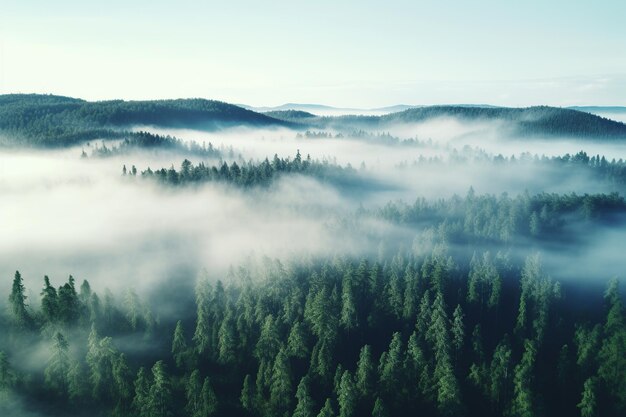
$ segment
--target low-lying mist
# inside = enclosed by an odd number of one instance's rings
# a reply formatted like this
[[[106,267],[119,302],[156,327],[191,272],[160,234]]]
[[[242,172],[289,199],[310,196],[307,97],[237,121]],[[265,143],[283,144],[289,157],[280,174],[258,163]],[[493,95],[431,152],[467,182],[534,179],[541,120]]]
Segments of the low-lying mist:
[[[195,187],[171,189],[142,179],[122,175],[122,166],[138,169],[180,167],[181,154],[140,150],[104,158],[79,156],[86,146],[54,151],[16,151],[0,154],[0,220],[4,238],[0,244],[5,259],[0,264],[0,275],[7,277],[19,268],[31,288],[39,288],[44,273],[61,280],[71,273],[78,279],[88,279],[94,287],[120,289],[131,285],[140,292],[185,270],[193,277],[202,267],[219,273],[252,255],[283,259],[295,255],[349,254],[374,253],[381,237],[398,236],[409,244],[420,230],[404,229],[380,220],[336,236],[337,222],[361,207],[374,209],[396,199],[412,203],[418,196],[433,200],[466,194],[471,186],[477,194],[564,193],[598,193],[624,190],[620,186],[595,178],[586,172],[525,159],[522,153],[551,156],[585,150],[590,155],[601,154],[609,159],[626,157],[626,148],[623,144],[550,139],[526,141],[498,136],[499,126],[442,119],[418,125],[399,125],[386,131],[363,136],[332,131],[325,137],[306,137],[293,130],[238,128],[209,133],[195,130],[136,127],[156,133],[172,135],[186,141],[209,142],[216,148],[233,149],[224,161],[260,161],[274,156],[293,157],[297,150],[311,158],[354,167],[362,178],[377,185],[348,191],[310,177],[286,175],[266,189],[244,190],[224,184],[210,183]],[[517,156],[517,163],[494,163],[495,155]],[[219,164],[219,160],[188,156],[193,163]],[[383,132],[397,138],[392,144],[374,137]],[[622,263],[618,256],[609,258],[616,263],[612,274],[619,273]],[[562,253],[563,265],[575,260]],[[8,288],[8,279],[0,287]]]

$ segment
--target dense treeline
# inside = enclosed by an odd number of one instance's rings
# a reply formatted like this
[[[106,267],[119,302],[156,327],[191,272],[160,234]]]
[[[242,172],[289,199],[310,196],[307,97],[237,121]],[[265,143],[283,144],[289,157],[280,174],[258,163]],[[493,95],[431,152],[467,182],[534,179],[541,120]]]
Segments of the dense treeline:
[[[410,122],[416,122],[441,117],[454,117],[462,120],[479,121],[504,121],[514,134],[521,136],[532,136],[539,135],[562,136],[584,138],[626,138],[626,125],[622,123],[596,116],[591,114],[570,109],[541,106],[522,108],[443,106],[433,106],[422,108],[413,108],[402,112],[380,117],[384,123],[395,123],[399,121]]]
[[[0,132],[6,144],[12,145],[56,147],[67,146],[90,140],[104,138],[119,138],[124,136],[124,130],[133,125],[152,125],[166,127],[176,127],[215,128],[220,125],[229,125],[282,126],[288,123],[229,104],[217,101],[198,99],[162,100],[144,101],[127,101],[119,100],[96,102],[88,102],[83,100],[58,96],[12,94],[0,96]]]
[[[419,123],[444,118],[453,118],[465,122],[488,122],[503,123],[506,127],[501,133],[521,137],[539,137],[543,136],[576,138],[585,139],[626,139],[626,124],[587,113],[570,109],[540,106],[520,108],[461,106],[429,106],[409,109],[403,111],[380,116],[346,116],[309,118],[303,119],[310,125],[320,128],[331,128],[343,130],[359,128],[376,129],[384,129],[394,125],[402,124]]]
[[[132,291],[127,294],[122,307],[118,307],[109,292],[102,302],[85,281],[77,291],[73,278],[56,290],[45,277],[39,309],[28,306],[21,274],[15,273],[0,361],[0,390],[3,398],[26,398],[34,410],[73,415],[101,410],[103,415],[128,416],[358,416],[451,415],[531,417],[544,415],[619,416],[626,412],[626,314],[616,280],[609,281],[602,306],[602,291],[585,295],[588,305],[584,308],[568,301],[568,287],[546,277],[536,254],[519,266],[505,255],[477,254],[468,262],[450,257],[444,246],[438,246],[428,255],[402,251],[376,259],[325,259],[296,261],[287,265],[268,260],[231,271],[223,280],[202,276],[195,290],[196,310],[167,325],[157,324]],[[47,344],[50,357],[42,370],[16,362],[17,349],[26,340]],[[138,356],[136,343],[127,355],[120,341],[134,334],[153,348]]]
[[[513,155],[508,157],[501,154],[491,155],[479,149],[473,149],[467,146],[460,150],[453,149],[448,160],[438,156],[425,158],[422,154],[418,159],[411,162],[405,161],[396,167],[404,169],[408,168],[433,167],[451,165],[456,167],[471,164],[496,167],[506,166],[519,167],[530,166],[534,168],[553,168],[555,176],[566,174],[572,175],[589,174],[591,178],[603,181],[608,185],[619,187],[626,185],[626,162],[623,158],[609,160],[604,156],[599,155],[589,156],[584,150],[572,155],[568,153],[560,156],[549,156],[533,154],[526,152],[521,154],[517,157]],[[426,143],[417,141],[416,144],[422,144]]]
[[[276,154],[271,162],[267,159],[259,163],[250,162],[238,164],[235,160],[230,165],[225,161],[218,165],[209,166],[201,162],[195,165],[185,158],[178,171],[173,167],[154,170],[148,168],[141,172],[141,177],[149,179],[154,178],[161,183],[172,185],[196,184],[214,181],[227,183],[245,187],[258,186],[256,185],[267,186],[282,175],[289,173],[311,176],[323,181],[331,181],[336,184],[350,183],[356,180],[355,170],[349,165],[345,167],[325,161],[312,160],[309,155],[304,160],[298,150],[294,158],[279,158]]]
[[[206,158],[220,158],[224,156],[223,151],[215,148],[210,142],[201,144],[194,141],[187,142],[168,135],[164,136],[142,131],[130,133],[118,144],[107,146],[103,141],[102,146],[95,146],[92,151],[91,156],[104,157],[119,155],[125,155],[135,150],[153,150],[166,151]],[[232,147],[227,152],[232,157],[234,154]],[[87,156],[87,152],[83,152],[83,156]]]
[[[504,133],[516,136],[556,136],[577,138],[616,139],[626,139],[626,125],[618,122],[575,110],[542,106],[525,108],[447,106],[435,106],[415,108],[382,116],[359,116],[317,117],[305,112],[278,112],[263,114],[218,101],[199,99],[136,101],[117,100],[96,102],[58,96],[12,94],[0,96],[0,132],[5,144],[35,146],[66,146],[99,138],[120,138],[120,130],[133,125],[146,125],[208,129],[237,125],[266,126],[282,126],[300,128],[327,128],[336,129],[346,133],[364,128],[368,129],[383,130],[395,124],[417,123],[444,117],[458,119],[462,121],[484,121],[503,122],[508,127]]]
[[[465,198],[457,196],[432,202],[420,197],[411,205],[401,202],[391,202],[379,209],[371,211],[361,209],[360,214],[364,216],[372,215],[396,223],[407,225],[422,225],[432,228],[441,238],[451,242],[460,243],[464,242],[475,243],[482,241],[508,243],[520,238],[534,238],[542,240],[568,241],[573,242],[577,235],[573,229],[584,222],[591,222],[595,225],[610,225],[626,218],[626,200],[617,193],[588,195],[544,193],[531,196],[527,191],[513,198],[505,193],[498,197],[493,195],[476,195],[471,188]]]

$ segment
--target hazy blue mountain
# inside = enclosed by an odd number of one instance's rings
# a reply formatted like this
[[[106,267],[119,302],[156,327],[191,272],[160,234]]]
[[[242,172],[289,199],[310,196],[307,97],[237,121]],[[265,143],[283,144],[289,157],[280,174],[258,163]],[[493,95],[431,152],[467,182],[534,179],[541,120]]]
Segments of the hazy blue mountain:
[[[387,128],[394,125],[401,124],[419,123],[442,118],[452,118],[467,122],[500,122],[507,134],[520,137],[545,136],[558,136],[585,139],[626,139],[626,124],[584,112],[570,109],[542,106],[523,108],[513,108],[453,105],[455,106],[434,106],[414,108],[381,116],[359,116],[323,117],[307,121],[321,128],[330,127],[337,129],[353,129],[358,128],[375,130]]]
[[[299,130],[310,129],[335,129],[346,133],[355,129],[383,130],[398,124],[420,123],[440,118],[453,118],[466,122],[497,122],[507,135],[521,137],[544,136],[559,136],[586,139],[626,139],[626,124],[578,110],[543,106],[524,108],[509,108],[480,105],[457,105],[414,107],[388,114],[327,116],[320,116],[306,110],[275,110],[265,113],[260,113],[220,101],[201,99],[187,99],[140,101],[127,101],[119,100],[92,102],[68,97],[48,95],[2,95],[0,99],[0,139],[7,143],[35,146],[64,146],[98,138],[117,138],[126,134],[132,126],[147,125],[159,127],[181,127],[205,130],[212,130],[241,125],[260,127],[283,126]],[[317,110],[332,108],[320,105],[302,105]],[[405,104],[386,109],[405,108]]]
[[[308,112],[295,110],[279,110],[277,111],[269,111],[262,114],[264,114],[275,119],[291,122],[304,123],[308,120],[314,119],[318,117],[314,114]]]
[[[257,107],[245,105],[238,105],[244,108],[258,112],[266,113],[281,111],[301,111],[311,113],[320,116],[364,115],[371,116],[379,116],[404,111],[410,109],[416,108],[433,107],[425,105],[413,105],[399,104],[390,106],[371,108],[353,108],[337,107],[319,104],[293,103],[287,103],[282,105],[273,107]],[[478,107],[495,108],[495,106],[484,104],[450,104],[445,106],[474,107]]]
[[[626,106],[572,106],[566,108],[576,110],[583,111],[593,113],[597,112],[600,113],[626,113]]]

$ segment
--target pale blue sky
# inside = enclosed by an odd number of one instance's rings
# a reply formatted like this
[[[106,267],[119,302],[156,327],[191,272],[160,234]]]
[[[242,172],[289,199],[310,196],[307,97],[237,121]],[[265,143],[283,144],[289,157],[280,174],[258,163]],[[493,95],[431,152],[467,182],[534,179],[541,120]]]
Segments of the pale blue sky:
[[[309,102],[351,107],[371,107],[400,104],[483,103],[515,106],[537,104],[566,105],[591,104],[626,105],[626,1],[529,0],[523,1],[353,1],[243,1],[150,1],[0,0],[0,92],[56,93],[89,99],[199,97],[256,105],[276,105],[286,102]]]

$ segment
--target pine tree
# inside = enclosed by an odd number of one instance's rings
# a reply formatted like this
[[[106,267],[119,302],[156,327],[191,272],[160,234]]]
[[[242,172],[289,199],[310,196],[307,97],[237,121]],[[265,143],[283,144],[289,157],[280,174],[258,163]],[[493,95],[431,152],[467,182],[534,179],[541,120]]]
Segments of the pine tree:
[[[254,405],[254,393],[253,386],[250,380],[251,378],[250,374],[247,374],[244,379],[242,390],[240,396],[240,402],[243,408],[248,411],[251,411]]]
[[[126,292],[125,296],[125,300],[126,318],[132,330],[137,330],[142,323],[142,308],[141,303],[138,296],[133,289],[129,288]]]
[[[291,377],[291,372],[288,357],[284,349],[281,348],[275,359],[271,377],[270,390],[270,402],[277,415],[284,415],[289,409],[291,405],[293,393]]]
[[[335,415],[331,402],[330,398],[327,398],[324,405],[318,414],[317,417],[335,417]]]
[[[357,366],[355,378],[356,378],[356,388],[360,398],[370,398],[374,391],[376,380],[376,370],[372,359],[371,348],[369,345],[364,345],[361,349]]]
[[[205,377],[200,395],[202,405],[200,414],[198,416],[206,417],[210,417],[216,415],[218,404],[217,397],[215,393],[208,377]]]
[[[231,309],[228,309],[226,315],[219,328],[218,337],[218,361],[223,364],[231,364],[235,362],[237,358],[237,354],[236,349],[237,345],[235,324],[232,315]]]
[[[353,379],[349,371],[345,370],[343,374],[337,395],[339,406],[339,417],[350,417],[354,416],[357,400],[357,394]]]
[[[437,406],[439,411],[444,415],[458,415],[461,406],[458,382],[454,374],[452,366],[447,355],[445,355],[436,360],[434,375],[434,379],[437,383]]]
[[[314,403],[310,393],[310,378],[306,374],[301,380],[298,385],[295,397],[297,401],[296,407],[292,416],[293,417],[314,417]]]
[[[358,323],[358,319],[357,312],[351,279],[344,279],[342,290],[342,304],[340,322],[341,326],[348,331],[357,327]]]
[[[136,379],[134,383],[135,390],[135,394],[133,399],[132,406],[136,413],[137,417],[151,417],[150,398],[150,388],[151,382],[145,368],[141,367],[138,371]]]
[[[117,398],[116,410],[117,414],[125,415],[128,412],[131,404],[132,388],[132,380],[131,382],[132,375],[124,354],[120,353],[113,358],[112,365],[112,376],[113,378],[115,398]]]
[[[307,337],[304,326],[300,321],[296,321],[292,327],[289,334],[287,342],[287,351],[290,356],[299,358],[303,359],[308,357],[310,352],[308,346],[307,341]]]
[[[276,357],[280,348],[280,339],[278,330],[273,315],[268,315],[263,322],[259,339],[255,348],[255,356],[259,359],[271,360]]]
[[[617,279],[612,279],[605,294],[608,311],[604,329],[605,337],[598,355],[599,362],[598,375],[603,381],[609,392],[616,402],[616,409],[626,412],[626,378],[623,377],[626,375],[626,316],[619,291]]]
[[[53,390],[62,397],[66,397],[68,392],[68,375],[70,368],[70,362],[68,352],[69,347],[68,343],[61,333],[57,332],[53,338],[52,355],[44,372],[46,385],[49,389]]]
[[[464,338],[464,325],[463,321],[464,319],[464,315],[460,305],[457,306],[453,314],[452,331],[452,339],[455,355],[459,355],[462,350],[463,346]]]
[[[388,350],[381,355],[378,372],[380,376],[380,386],[388,395],[397,394],[397,389],[399,386],[401,376],[403,361],[402,342],[400,332],[395,332],[392,337]]]
[[[520,362],[515,368],[514,375],[514,395],[511,407],[511,414],[516,417],[534,417],[534,404],[531,386],[533,367],[535,359],[536,350],[533,342],[526,340],[524,353]]]
[[[426,290],[423,295],[420,301],[419,307],[418,314],[415,327],[416,327],[418,337],[424,338],[427,332],[431,318],[432,313],[431,310],[431,304],[430,291]]]
[[[507,338],[504,338],[497,346],[494,352],[490,366],[490,372],[489,374],[491,379],[489,387],[489,396],[492,402],[500,405],[505,403],[508,400],[507,395],[511,379],[510,371],[512,351]]]
[[[26,328],[30,326],[31,322],[31,318],[27,310],[25,288],[23,284],[23,280],[19,271],[16,270],[13,282],[12,289],[9,300],[14,321],[19,328]]]
[[[45,320],[51,323],[55,322],[57,318],[58,310],[58,304],[57,291],[51,284],[47,275],[44,278],[44,287],[41,293],[42,297],[41,304],[41,309]]]
[[[58,293],[58,314],[60,321],[71,326],[77,322],[80,315],[80,306],[77,294],[75,288],[75,283],[74,279],[70,274],[68,282],[59,288]]]
[[[322,339],[316,344],[311,355],[310,369],[313,373],[318,375],[323,381],[327,381],[330,378],[333,367],[334,360],[333,358],[331,344],[327,339]]]
[[[82,284],[81,284],[79,296],[80,301],[84,304],[88,304],[92,294],[91,286],[87,280],[83,280]]]
[[[147,403],[150,417],[168,417],[173,415],[172,405],[173,405],[170,379],[166,372],[163,361],[157,361],[152,369],[152,384],[150,387]]]
[[[403,284],[401,280],[397,274],[393,272],[388,283],[388,286],[386,290],[387,301],[391,312],[397,319],[401,319],[403,312],[403,297],[404,291]]]
[[[173,338],[171,351],[172,353],[177,367],[181,368],[186,365],[187,358],[188,352],[187,344],[185,339],[183,327],[181,321],[179,320],[176,325]]]
[[[198,283],[196,287],[197,320],[193,339],[196,349],[199,354],[203,354],[209,350],[211,341],[210,311],[209,307],[210,303],[210,298],[211,286],[207,278],[203,278]]]
[[[15,384],[17,380],[16,375],[10,364],[7,356],[4,351],[0,351],[0,393],[5,392],[12,388]]]
[[[201,397],[202,385],[199,371],[196,368],[191,374],[187,382],[185,390],[186,398],[187,401],[185,409],[190,417],[201,417],[202,405]]]
[[[423,352],[419,345],[417,333],[414,331],[409,338],[407,345],[407,349],[405,362],[405,366],[408,377],[409,393],[416,395],[418,394],[418,390],[423,392],[425,387],[430,386],[430,382],[426,376],[428,375],[426,359]]]
[[[389,417],[389,414],[382,400],[378,397],[377,396],[372,413],[372,417]]]
[[[585,381],[581,400],[577,407],[580,409],[581,417],[594,417],[598,416],[597,411],[596,396],[595,392],[596,391],[594,379],[590,378]]]
[[[88,380],[81,362],[77,360],[72,362],[68,374],[68,392],[70,401],[75,404],[81,402],[89,392],[88,389]]]

